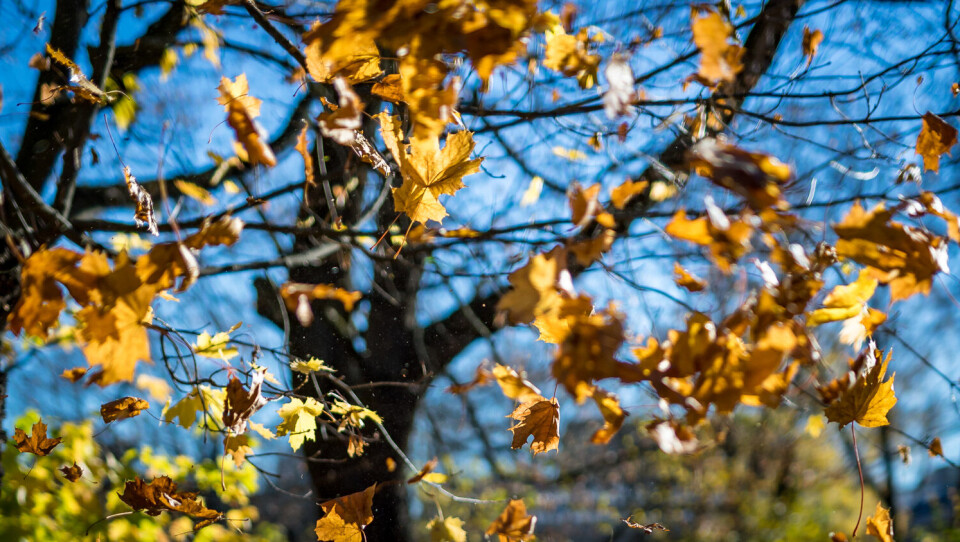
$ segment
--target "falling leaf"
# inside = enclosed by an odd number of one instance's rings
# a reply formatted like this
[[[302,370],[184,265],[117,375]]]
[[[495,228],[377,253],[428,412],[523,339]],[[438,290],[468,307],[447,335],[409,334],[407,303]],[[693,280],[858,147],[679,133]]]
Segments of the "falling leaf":
[[[587,155],[582,151],[575,149],[570,149],[559,146],[552,147],[552,153],[556,156],[563,158],[570,161],[581,161],[587,159]]]
[[[351,146],[356,143],[356,135],[362,127],[362,115],[365,105],[344,78],[338,76],[333,79],[333,85],[338,96],[339,107],[334,111],[321,113],[317,119],[320,128],[323,135],[342,145]]]
[[[690,429],[673,420],[657,420],[647,425],[647,429],[662,451],[668,454],[689,454],[695,452],[699,445],[698,440]]]
[[[868,212],[856,203],[841,223],[832,226],[839,238],[836,244],[837,256],[851,259],[868,267],[867,272],[881,283],[890,285],[891,301],[905,299],[917,293],[928,294],[932,285],[933,276],[940,271],[947,271],[946,239],[922,230],[907,227],[900,223],[891,221],[895,210],[888,209],[881,203]]]
[[[691,274],[678,263],[680,262],[674,262],[674,280],[677,285],[691,292],[698,292],[703,290],[706,286],[706,282],[699,278]]]
[[[306,124],[305,124],[298,136],[295,148],[299,153],[304,161],[305,179],[306,184],[312,186],[316,184],[314,177],[314,164],[313,157],[308,148],[307,135],[308,128]]]
[[[106,403],[101,406],[100,413],[102,418],[105,423],[109,423],[116,420],[120,420],[130,418],[137,416],[144,410],[149,409],[149,404],[146,400],[135,397],[126,397]]]
[[[757,211],[771,206],[781,209],[786,208],[787,204],[782,198],[781,187],[792,178],[791,168],[771,155],[747,151],[714,138],[704,138],[696,143],[688,153],[689,164],[698,174],[708,179],[715,184],[738,194],[745,198],[750,206]]]
[[[353,292],[325,284],[316,285],[288,282],[281,287],[280,294],[288,310],[294,312],[302,326],[307,327],[312,324],[314,317],[311,302],[317,300],[335,300],[340,302],[347,312],[352,312],[355,304],[363,297],[360,292]]]
[[[823,301],[824,308],[818,309],[809,314],[807,320],[807,326],[817,326],[829,322],[844,320],[859,316],[864,310],[865,304],[874,294],[878,281],[865,272],[861,272],[856,281],[848,285],[840,285],[834,288]]]
[[[382,418],[374,411],[358,405],[354,405],[340,400],[335,400],[330,408],[331,413],[341,416],[341,421],[338,429],[342,431],[348,426],[356,428],[363,428],[365,424],[364,420],[368,420],[378,424],[382,423]]]
[[[72,466],[65,465],[59,469],[66,479],[71,482],[75,482],[80,479],[83,473],[83,469],[74,462]]]
[[[265,367],[258,370],[254,370],[251,376],[250,387],[248,391],[237,377],[231,377],[226,389],[222,419],[225,428],[234,435],[241,435],[246,432],[248,420],[269,401],[261,395],[262,386],[266,372]]]
[[[617,210],[622,210],[626,207],[627,203],[635,197],[647,193],[650,182],[645,180],[639,181],[628,180],[611,190],[610,197],[611,202]]]
[[[595,444],[607,444],[618,431],[621,427],[628,414],[621,406],[617,396],[603,390],[597,387],[592,396],[598,407],[604,420],[604,426],[596,431],[591,438],[591,442]]]
[[[48,43],[46,46],[46,51],[53,61],[69,70],[69,79],[71,84],[64,87],[73,92],[79,98],[90,103],[97,104],[104,104],[112,101],[111,97],[98,87],[91,82],[74,62],[68,58],[59,50],[54,48]]]
[[[612,216],[604,210],[598,199],[600,188],[599,184],[584,188],[577,183],[573,183],[568,192],[568,203],[571,209],[571,220],[576,227],[584,227],[594,221],[606,228],[613,228],[615,224]]]
[[[154,212],[152,197],[137,183],[136,179],[131,173],[130,168],[125,166],[123,170],[125,180],[129,195],[135,204],[135,213],[134,218],[136,226],[146,225],[149,232],[155,236],[159,236],[157,221]]]
[[[802,50],[803,54],[807,59],[807,67],[811,64],[813,59],[816,54],[818,49],[824,38],[823,32],[819,29],[812,31],[806,26],[803,27]]]
[[[47,456],[63,439],[59,437],[55,438],[47,438],[47,426],[42,421],[38,421],[32,427],[31,434],[28,436],[21,428],[15,428],[14,441],[16,448],[21,452],[25,452],[34,454],[38,456]]]
[[[934,457],[938,456],[943,457],[943,451],[941,441],[939,437],[934,437],[928,447],[928,453],[930,457]]]
[[[528,439],[532,436],[531,450],[534,455],[552,450],[558,450],[559,444],[559,404],[555,398],[548,400],[541,397],[519,405],[508,417],[520,422],[510,428],[513,433],[511,448],[518,449],[527,443]]]
[[[151,397],[162,402],[168,399],[172,391],[170,386],[167,381],[162,378],[144,374],[136,376],[135,386],[139,389],[147,391]]]
[[[719,83],[724,82],[732,83],[743,68],[741,61],[744,52],[743,48],[730,42],[734,32],[734,26],[722,16],[711,8],[702,8],[707,12],[703,17],[699,16],[700,9],[694,9],[693,20],[691,25],[694,43],[701,52],[701,58],[698,76],[707,86],[715,86]]]
[[[509,275],[508,280],[512,288],[498,300],[497,310],[506,312],[511,324],[530,323],[537,317],[554,309],[562,301],[557,287],[558,279],[565,266],[566,253],[559,249],[555,249],[548,253],[533,255],[527,264]]]
[[[217,200],[209,191],[202,187],[193,183],[178,179],[173,182],[174,184],[181,193],[205,206],[211,206],[216,204]]]
[[[527,188],[524,192],[520,203],[521,207],[527,207],[536,203],[539,199],[542,192],[544,182],[542,178],[538,176],[534,176],[531,180]]]
[[[245,434],[240,435],[226,435],[224,439],[224,453],[230,455],[236,467],[242,467],[247,455],[253,454],[253,450],[249,444],[249,437]]]
[[[864,427],[876,427],[889,425],[887,414],[897,401],[893,389],[895,372],[888,381],[882,381],[885,374],[890,358],[889,354],[882,363],[878,360],[883,356],[879,351],[875,355],[877,359],[872,368],[865,374],[859,376],[850,388],[842,392],[838,400],[827,406],[826,411],[827,419],[831,422],[836,422],[842,427],[854,421]]]
[[[625,382],[644,380],[641,369],[633,364],[617,360],[615,356],[624,341],[623,317],[615,311],[608,309],[588,315],[575,315],[570,318],[568,334],[564,337],[557,350],[551,368],[551,372],[555,379],[580,403],[593,394],[593,382],[609,378],[617,378]]]
[[[608,62],[604,72],[608,86],[607,90],[603,96],[604,111],[608,119],[612,120],[630,113],[630,107],[637,97],[635,86],[635,77],[628,58],[617,54]]]
[[[73,277],[65,271],[72,268],[82,259],[82,255],[63,248],[54,248],[35,251],[21,267],[21,296],[8,321],[12,333],[19,335],[23,332],[45,340],[49,337],[48,332],[58,320],[60,313],[66,306],[62,293],[56,282],[73,281]],[[82,288],[82,283],[77,283],[77,288]]]
[[[866,534],[873,536],[882,542],[894,542],[893,535],[894,535],[893,522],[888,509],[883,508],[880,502],[878,502],[873,516],[867,518],[867,525]]]
[[[642,524],[632,521],[632,516],[622,520],[629,528],[640,530],[647,534],[652,534],[655,530],[660,531],[669,532],[669,529],[659,523]]]
[[[177,492],[177,486],[168,476],[160,476],[146,483],[138,477],[131,481],[126,481],[123,492],[119,494],[119,499],[135,510],[142,511],[151,516],[157,516],[166,511],[177,511],[196,518],[216,521],[223,517],[222,513],[205,507],[197,498],[197,492]]]
[[[463,528],[464,520],[454,517],[447,517],[442,519],[438,517],[433,519],[426,525],[430,538],[430,542],[467,542],[467,536],[466,532]]]
[[[710,258],[722,272],[729,273],[734,263],[751,248],[750,239],[753,233],[753,227],[748,219],[730,221],[712,201],[707,201],[707,216],[689,220],[684,209],[678,210],[663,230],[673,237],[695,243],[709,248]]]
[[[407,484],[414,484],[419,482],[425,478],[429,473],[431,473],[438,463],[438,459],[435,457],[426,463],[416,475],[407,480]]]
[[[804,430],[807,434],[816,439],[822,432],[825,426],[823,415],[815,414],[808,417]]]
[[[536,523],[536,516],[527,515],[526,507],[521,499],[511,499],[506,507],[484,533],[488,536],[497,535],[500,542],[524,542],[534,540],[533,534]]]
[[[363,491],[347,495],[325,502],[320,505],[324,513],[323,517],[317,521],[315,532],[319,541],[346,542],[361,542],[365,540],[364,527],[370,524],[374,519],[372,508],[372,503],[376,488],[376,483]]]
[[[928,112],[922,116],[922,128],[916,143],[916,153],[922,156],[925,171],[939,171],[940,156],[944,154],[950,154],[950,150],[957,142],[959,131],[934,113]]]
[[[352,83],[356,84],[376,77],[381,74],[379,50],[373,40],[366,35],[359,33],[347,34],[336,40],[324,40],[325,28],[316,23],[311,30],[303,35],[303,40],[307,45],[305,49],[308,72],[317,82],[328,83],[337,75],[345,77]]]
[[[223,105],[228,114],[227,121],[236,133],[237,139],[245,155],[244,160],[252,164],[263,164],[269,167],[275,166],[277,162],[272,150],[267,142],[263,129],[255,119],[259,115],[261,101],[249,95],[249,89],[246,74],[241,74],[232,81],[223,76],[219,85],[220,97],[217,102]]]
[[[471,131],[461,131],[448,136],[444,148],[440,150],[438,138],[433,137],[426,139],[412,138],[410,146],[401,145],[403,137],[398,118],[381,113],[380,120],[382,134],[386,145],[398,163],[404,181],[400,188],[393,188],[394,206],[397,211],[406,213],[412,221],[425,223],[429,220],[440,222],[448,214],[438,198],[442,195],[453,195],[464,186],[462,177],[478,172],[482,159],[468,159],[475,145]]]
[[[293,451],[297,451],[303,444],[305,440],[315,441],[316,419],[324,410],[323,404],[309,397],[304,400],[297,398],[291,398],[289,402],[283,405],[278,409],[277,413],[283,420],[277,427],[276,436],[289,436],[289,442]]]
[[[70,381],[75,383],[81,379],[87,374],[88,368],[84,367],[74,367],[76,368],[67,369],[62,372],[60,376]]]
[[[311,358],[305,361],[301,360],[297,360],[289,364],[292,370],[304,374],[309,374],[312,372],[333,372],[334,369],[326,365],[323,360],[315,358]]]
[[[575,35],[567,34],[561,25],[550,29],[545,33],[546,41],[546,46],[543,66],[569,77],[576,77],[581,88],[586,89],[592,88],[596,80],[598,68],[601,61],[601,57],[590,52],[592,44],[595,40],[590,37],[587,28],[582,29]]]
[[[600,259],[602,255],[610,250],[616,238],[616,233],[611,229],[605,228],[601,233],[587,240],[574,243],[568,246],[569,251],[574,255],[578,263],[583,266],[587,266]]]
[[[908,465],[912,462],[911,451],[910,447],[905,445],[898,445],[898,453],[900,456],[901,460],[904,465]]]

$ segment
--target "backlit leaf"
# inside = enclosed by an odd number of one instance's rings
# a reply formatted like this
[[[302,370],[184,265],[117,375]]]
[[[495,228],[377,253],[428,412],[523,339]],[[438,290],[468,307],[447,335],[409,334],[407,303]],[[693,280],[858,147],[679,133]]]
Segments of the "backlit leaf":
[[[62,438],[47,438],[47,426],[42,421],[38,421],[33,426],[29,437],[21,428],[15,428],[15,433],[13,438],[15,446],[20,452],[25,452],[34,454],[40,456],[46,456],[61,442]]]
[[[499,542],[525,542],[535,539],[533,534],[536,523],[536,516],[529,516],[523,501],[519,499],[511,499],[506,507],[484,533],[488,536],[497,535]]]
[[[865,427],[876,427],[889,425],[887,414],[897,401],[893,389],[895,373],[888,381],[883,381],[889,361],[890,355],[881,363],[879,359],[881,355],[878,351],[877,360],[872,368],[865,374],[860,375],[849,389],[842,391],[838,400],[828,405],[825,412],[829,421],[838,423],[842,427],[851,422],[855,422]]]
[[[149,404],[146,400],[134,397],[125,397],[120,399],[106,403],[101,406],[100,413],[102,418],[105,423],[130,418],[137,416],[144,410],[149,409]]]
[[[922,156],[925,171],[939,171],[940,156],[944,154],[950,154],[950,150],[957,142],[958,130],[933,113],[928,112],[922,116],[922,128],[916,143],[916,153]]]
[[[508,417],[520,422],[510,428],[513,433],[511,448],[516,449],[524,446],[532,435],[531,451],[534,455],[558,449],[559,443],[559,404],[555,398],[548,400],[541,397],[519,405]]]

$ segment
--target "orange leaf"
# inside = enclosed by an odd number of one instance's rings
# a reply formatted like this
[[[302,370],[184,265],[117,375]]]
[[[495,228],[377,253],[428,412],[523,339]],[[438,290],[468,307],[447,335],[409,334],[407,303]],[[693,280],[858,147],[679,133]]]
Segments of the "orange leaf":
[[[512,449],[517,449],[523,446],[532,435],[531,451],[534,455],[558,449],[559,443],[559,404],[555,398],[548,400],[541,397],[519,405],[508,417],[520,422],[509,429],[513,432]]]
[[[532,322],[535,318],[552,310],[560,303],[561,298],[557,288],[557,281],[566,264],[566,253],[559,247],[545,254],[539,254],[532,256],[527,264],[509,275],[508,280],[513,288],[498,300],[497,311],[506,311],[510,322],[515,324]]]
[[[21,452],[33,453],[38,456],[46,456],[61,442],[62,438],[47,438],[47,426],[41,420],[33,425],[30,436],[28,436],[21,428],[15,428],[14,442],[17,449]]]
[[[596,431],[591,438],[591,442],[595,444],[607,444],[619,430],[628,414],[621,406],[618,397],[597,387],[594,391],[592,397],[596,403],[604,419],[604,426]]]
[[[694,42],[701,53],[701,59],[698,77],[708,86],[714,86],[721,82],[733,82],[736,76],[743,68],[741,60],[744,50],[740,46],[730,43],[734,30],[733,25],[720,14],[716,12],[711,8],[705,8],[706,16],[700,17],[698,10],[694,11],[691,25]]]
[[[706,282],[699,278],[691,274],[678,263],[680,262],[675,262],[674,267],[675,279],[675,283],[679,286],[684,288],[691,292],[697,292],[703,290],[706,286]]]
[[[809,66],[817,52],[819,46],[822,42],[824,38],[823,32],[819,29],[812,31],[806,26],[803,27],[802,50],[803,54],[807,59],[807,65]]]
[[[371,93],[385,100],[395,103],[399,103],[403,102],[403,90],[401,82],[401,78],[399,74],[389,74],[380,81],[374,84],[371,90]]]
[[[504,396],[522,403],[528,402],[532,400],[542,399],[541,394],[539,389],[511,368],[503,365],[498,364],[492,369],[492,374],[496,380],[500,387]]]
[[[100,410],[101,416],[105,423],[109,423],[116,420],[120,420],[134,417],[139,415],[141,411],[149,408],[149,404],[146,400],[134,397],[125,397],[120,399],[103,404]]]
[[[943,457],[943,451],[941,441],[939,437],[935,437],[931,442],[928,448],[928,454],[932,457],[938,456]]]
[[[308,129],[306,123],[299,134],[295,148],[300,154],[304,162],[305,176],[305,180],[306,184],[312,186],[316,184],[314,178],[314,164],[312,155],[309,151],[307,139],[307,133]]]
[[[313,285],[309,284],[288,282],[281,287],[280,294],[288,310],[295,313],[302,326],[307,327],[312,324],[314,317],[310,302],[318,300],[332,300],[339,301],[344,307],[347,312],[351,312],[356,304],[362,297],[361,292],[353,292],[325,284]]]
[[[146,483],[138,477],[131,481],[126,481],[123,492],[118,497],[126,504],[135,510],[142,511],[151,516],[157,516],[164,511],[177,511],[198,518],[215,521],[220,519],[223,515],[219,512],[205,507],[197,498],[197,493],[191,492],[177,492],[177,486],[167,475],[153,479],[150,483]]]
[[[950,150],[957,142],[958,130],[933,113],[928,112],[922,116],[922,128],[916,143],[916,153],[922,156],[925,171],[939,171],[939,164],[940,156],[944,154],[950,154]]]
[[[124,167],[123,172],[129,195],[135,204],[135,213],[134,218],[137,226],[145,224],[149,232],[156,236],[159,235],[157,222],[154,213],[153,202],[151,196],[137,183],[136,178],[132,175],[129,167]]]
[[[427,462],[416,475],[407,480],[407,484],[414,484],[424,479],[424,477],[431,473],[438,463],[438,459],[435,457]]]
[[[246,390],[238,378],[232,376],[226,388],[222,419],[225,428],[235,435],[245,434],[250,417],[269,402],[260,394],[266,371],[264,367],[252,372],[250,391]]]
[[[628,180],[611,190],[610,198],[612,203],[616,209],[620,210],[624,209],[628,202],[636,196],[644,194],[648,192],[649,181],[644,180],[638,181]]]
[[[523,542],[534,540],[533,532],[536,524],[536,516],[528,515],[523,501],[519,499],[511,499],[504,510],[485,532],[487,536],[497,535],[500,542]]]

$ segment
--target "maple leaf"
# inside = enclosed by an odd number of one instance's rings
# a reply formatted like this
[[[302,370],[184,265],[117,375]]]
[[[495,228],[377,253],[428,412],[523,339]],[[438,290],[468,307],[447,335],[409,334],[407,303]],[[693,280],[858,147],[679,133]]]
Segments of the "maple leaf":
[[[251,416],[267,404],[268,400],[261,395],[262,384],[267,370],[262,368],[252,372],[250,390],[245,389],[241,381],[235,377],[231,377],[225,392],[224,408],[222,416],[224,427],[234,435],[240,435],[246,432],[248,422]]]
[[[568,247],[569,251],[574,254],[579,264],[583,266],[588,266],[598,259],[611,248],[616,236],[615,232],[611,229],[604,229],[602,233],[588,240],[570,244]]]
[[[75,482],[80,479],[83,473],[83,470],[75,461],[72,466],[66,465],[58,469],[63,474],[65,478],[71,482]]]
[[[62,372],[60,376],[70,381],[75,383],[81,379],[87,374],[88,368],[84,367],[75,367],[70,369],[66,369]]]
[[[14,442],[17,449],[21,452],[25,452],[34,454],[38,456],[46,456],[63,440],[60,437],[54,438],[47,438],[47,426],[42,421],[38,421],[33,425],[29,436],[20,428],[15,428]]]
[[[205,507],[197,498],[197,492],[177,492],[177,486],[168,476],[160,476],[146,483],[138,477],[133,480],[126,481],[123,492],[119,494],[120,500],[135,510],[142,511],[151,516],[157,516],[165,511],[175,511],[206,520],[216,521],[223,517],[222,513]]]
[[[298,136],[295,148],[301,156],[304,162],[305,180],[306,184],[310,186],[315,186],[316,182],[314,178],[314,164],[313,157],[308,147],[307,136],[308,127],[305,123],[302,129]]]
[[[708,179],[715,184],[742,196],[753,209],[761,210],[772,206],[779,209],[787,208],[787,204],[782,198],[781,187],[793,177],[789,167],[774,157],[766,154],[751,152],[714,138],[704,138],[696,143],[687,154],[689,164],[696,173]]]
[[[173,405],[165,407],[161,415],[165,423],[171,423],[175,419],[179,419],[179,424],[184,428],[190,428],[196,421],[198,412],[203,413],[205,418],[204,426],[211,427],[210,419],[221,420],[224,407],[225,393],[224,389],[212,389],[204,384],[195,388],[186,396]]]
[[[511,499],[506,507],[484,533],[488,536],[497,535],[499,542],[523,542],[534,540],[533,532],[536,524],[536,516],[528,515],[523,501],[519,499]]]
[[[533,455],[559,449],[559,404],[555,398],[548,400],[540,397],[520,405],[508,416],[520,422],[510,428],[513,433],[511,448],[518,449],[527,443],[528,439],[532,436],[531,450]]]
[[[632,529],[637,529],[642,531],[646,534],[652,534],[655,530],[660,531],[669,532],[669,529],[659,523],[642,524],[632,521],[632,515],[627,518],[620,520]]]
[[[939,164],[940,156],[944,154],[950,154],[950,149],[957,143],[958,135],[958,130],[936,115],[928,111],[922,118],[922,129],[918,136],[916,144],[916,153],[922,156],[925,171],[939,171]]]
[[[812,31],[805,25],[803,30],[802,45],[802,50],[803,54],[807,59],[807,67],[811,64],[813,59],[816,54],[818,49],[824,38],[823,32],[819,29]]]
[[[324,513],[323,517],[317,521],[315,532],[319,540],[337,542],[364,542],[364,527],[373,521],[372,503],[376,488],[376,483],[363,491],[347,495],[325,502],[320,505]]]
[[[895,211],[887,208],[881,203],[867,213],[857,202],[841,223],[832,226],[839,238],[836,245],[837,256],[851,259],[868,267],[867,273],[890,287],[891,300],[895,301],[907,298],[917,293],[929,294],[933,276],[940,271],[947,271],[946,254],[946,239],[922,230],[918,230],[890,220]]]
[[[463,383],[450,385],[445,391],[448,393],[456,395],[460,395],[468,392],[474,388],[486,386],[494,380],[494,376],[493,373],[482,365],[481,365],[476,368],[474,377],[471,381]]]
[[[204,206],[211,206],[217,204],[217,199],[206,189],[196,184],[186,181],[177,178],[174,182],[175,187],[184,195],[198,202]]]
[[[448,124],[453,121],[460,91],[460,80],[455,77],[444,83],[448,70],[446,64],[434,58],[423,58],[409,55],[401,61],[399,68],[404,101],[408,106],[412,120],[414,137],[425,140],[434,139],[441,135]]]
[[[89,80],[78,66],[70,59],[57,49],[52,47],[49,43],[46,46],[46,51],[53,61],[69,70],[70,82],[72,83],[62,88],[72,91],[76,96],[85,101],[95,104],[107,104],[114,99]]]
[[[238,154],[246,161],[252,164],[263,164],[269,167],[275,166],[277,162],[272,150],[266,140],[266,136],[262,128],[255,120],[260,111],[260,100],[249,95],[249,89],[246,74],[240,74],[232,81],[223,76],[219,85],[220,97],[217,102],[223,105],[228,114],[227,119],[228,124],[233,128],[240,146]]]
[[[491,372],[501,389],[504,396],[519,402],[523,403],[542,398],[540,390],[513,369],[503,365],[497,364]]]
[[[834,288],[823,301],[824,308],[815,310],[808,315],[807,326],[816,326],[829,322],[844,320],[860,316],[864,310],[865,304],[872,296],[876,288],[878,281],[867,273],[861,272],[856,281],[848,285],[840,285]]]
[[[280,289],[280,295],[289,311],[294,312],[302,326],[307,327],[312,324],[314,317],[311,301],[324,299],[340,301],[347,312],[352,312],[355,304],[363,297],[360,292],[352,292],[326,284],[318,284],[314,285],[301,283],[287,282]]]
[[[36,250],[24,263],[21,270],[21,296],[16,306],[9,316],[10,331],[19,336],[24,332],[30,335],[45,339],[49,337],[48,332],[58,320],[61,312],[66,306],[62,292],[57,283],[70,278],[69,272],[82,258],[81,254],[62,248]]]
[[[447,517],[442,519],[438,517],[433,519],[426,525],[430,538],[430,542],[467,542],[467,535],[463,528],[464,522],[462,519],[454,517]]]
[[[512,324],[530,323],[537,317],[555,309],[561,300],[557,285],[561,272],[565,271],[566,254],[562,249],[556,248],[545,254],[538,254],[531,257],[527,264],[509,275],[508,280],[512,288],[498,300],[497,311],[507,311],[508,319]]]
[[[236,324],[225,332],[218,332],[212,336],[205,331],[198,335],[196,343],[192,346],[195,353],[201,356],[226,361],[239,355],[237,348],[227,346],[230,341],[230,334],[241,326],[242,322]]]
[[[754,228],[745,220],[730,221],[712,201],[708,199],[707,204],[708,211],[707,216],[689,220],[684,209],[678,210],[665,228],[666,233],[676,238],[688,241],[703,246],[709,247],[710,258],[722,272],[729,273],[732,269],[732,264],[751,248],[750,239]]]
[[[699,80],[707,86],[713,87],[722,82],[734,82],[736,75],[744,68],[741,59],[744,52],[743,48],[730,42],[734,32],[734,26],[720,14],[710,8],[693,9],[691,26],[694,42],[701,53],[701,60],[698,75]],[[702,10],[706,10],[706,16],[698,16]]]
[[[887,414],[897,401],[893,390],[895,373],[886,381],[882,381],[890,359],[890,354],[881,362],[882,353],[878,351],[874,354],[875,360],[873,366],[864,374],[859,375],[851,387],[842,391],[838,400],[828,405],[825,412],[828,420],[837,423],[842,427],[854,421],[864,427],[876,427],[888,425]]]
[[[938,456],[943,457],[943,451],[941,441],[939,437],[934,437],[928,447],[928,454],[930,457],[934,457]]]
[[[303,374],[309,374],[312,372],[334,372],[334,369],[326,365],[322,360],[315,358],[311,358],[307,361],[299,360],[289,363],[291,370]]]
[[[607,444],[618,431],[629,414],[621,407],[618,397],[597,387],[592,396],[598,407],[604,420],[604,426],[596,431],[591,438],[591,442],[595,444]]]
[[[572,214],[572,222],[577,227],[583,227],[588,225],[595,219],[597,223],[606,228],[613,228],[615,224],[613,217],[608,213],[604,211],[602,206],[598,200],[599,193],[601,188],[599,184],[593,185],[585,189],[578,184],[580,183],[574,183],[568,193],[568,201]]]
[[[425,464],[417,474],[411,478],[407,480],[407,484],[414,484],[422,481],[439,484],[447,481],[447,475],[433,471],[436,467],[438,463],[438,458],[433,458]]]
[[[382,418],[374,411],[358,405],[354,405],[341,400],[335,400],[329,410],[334,414],[339,415],[341,419],[338,430],[343,431],[347,426],[351,426],[360,429],[365,426],[364,420],[369,420],[377,424],[382,423]]]
[[[873,536],[882,542],[894,542],[893,535],[894,535],[893,522],[888,509],[883,508],[880,502],[878,502],[873,516],[867,518],[867,525],[866,534]]]
[[[329,28],[315,23],[311,30],[303,34],[303,41],[307,44],[305,51],[308,72],[317,82],[328,83],[337,76],[345,77],[351,83],[356,84],[379,76],[382,72],[379,52],[374,41],[369,35],[361,33],[348,34],[334,40],[324,35]]]
[[[304,400],[297,398],[291,398],[289,402],[279,408],[277,414],[284,420],[277,426],[276,436],[289,436],[289,442],[293,451],[297,451],[303,444],[305,440],[315,441],[316,417],[320,415],[324,409],[323,405],[314,399],[309,397]]]
[[[448,214],[438,198],[442,195],[452,195],[465,186],[462,181],[463,177],[477,172],[482,159],[468,159],[475,145],[471,132],[463,131],[449,135],[442,151],[436,136],[425,139],[413,138],[409,146],[401,146],[402,135],[399,119],[382,113],[379,117],[385,144],[399,164],[403,182],[400,188],[393,188],[394,204],[396,211],[405,213],[412,221],[425,223],[429,220],[440,222]]]
[[[120,420],[130,418],[137,416],[144,410],[149,409],[149,404],[146,400],[135,397],[124,397],[101,405],[100,413],[102,418],[105,423],[109,423],[116,420]]]
[[[130,197],[135,202],[135,213],[134,218],[136,226],[146,225],[149,232],[155,236],[159,235],[157,222],[154,213],[153,202],[151,196],[138,184],[129,167],[124,167],[123,170],[125,181]]]
[[[570,333],[571,325],[581,318],[589,316],[593,313],[593,300],[587,295],[581,294],[572,298],[562,297],[560,303],[552,309],[537,316],[533,324],[539,331],[538,340],[553,344],[560,344]]]
[[[677,285],[686,289],[691,292],[695,292],[702,291],[706,286],[706,282],[699,278],[691,274],[678,263],[680,262],[674,262],[674,272],[675,276],[674,280]]]
[[[545,31],[546,45],[543,66],[569,77],[576,77],[581,88],[586,89],[592,88],[596,80],[601,57],[590,52],[591,46],[595,40],[590,37],[588,29],[582,29],[575,35],[567,34],[562,26],[558,25]]]

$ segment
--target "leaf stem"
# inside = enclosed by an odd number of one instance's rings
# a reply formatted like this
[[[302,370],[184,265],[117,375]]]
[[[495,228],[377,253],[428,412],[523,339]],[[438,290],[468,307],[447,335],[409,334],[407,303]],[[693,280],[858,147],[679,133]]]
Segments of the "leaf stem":
[[[862,467],[856,440],[855,423],[851,423],[851,428],[852,440],[858,471],[860,483],[860,508],[858,516],[858,520],[852,532],[852,538],[855,538],[862,518],[864,502],[864,483]]]

